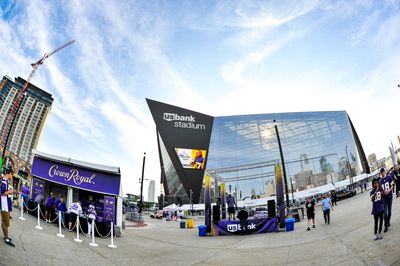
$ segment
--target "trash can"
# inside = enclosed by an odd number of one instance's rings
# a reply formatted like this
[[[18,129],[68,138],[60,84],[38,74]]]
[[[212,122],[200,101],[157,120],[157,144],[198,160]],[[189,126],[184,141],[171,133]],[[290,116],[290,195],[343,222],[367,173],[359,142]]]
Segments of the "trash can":
[[[187,228],[193,229],[194,227],[194,220],[191,218],[189,218],[187,222]]]
[[[292,231],[294,230],[294,226],[295,220],[294,218],[287,218],[285,219],[286,231]]]
[[[185,229],[186,227],[186,222],[184,221],[180,221],[180,227],[181,229]]]
[[[206,231],[206,227],[207,229],[206,225],[199,225],[198,228],[199,232],[199,236],[207,236]]]

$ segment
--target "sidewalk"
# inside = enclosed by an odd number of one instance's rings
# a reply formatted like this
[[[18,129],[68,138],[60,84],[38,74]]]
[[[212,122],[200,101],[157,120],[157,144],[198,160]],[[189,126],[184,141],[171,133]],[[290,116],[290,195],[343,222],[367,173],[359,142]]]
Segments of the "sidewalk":
[[[15,209],[11,220],[10,235],[17,247],[13,248],[3,244],[0,248],[0,264],[11,265],[163,265],[349,265],[400,265],[400,221],[399,200],[395,198],[393,203],[392,224],[388,233],[384,234],[384,240],[372,241],[373,218],[370,214],[371,206],[368,193],[364,192],[348,200],[340,201],[331,214],[331,225],[324,225],[322,211],[317,208],[316,219],[316,228],[306,232],[307,225],[306,220],[295,224],[295,231],[289,232],[240,236],[197,237],[197,229],[179,229],[179,222],[170,222],[148,219],[146,227],[131,227],[122,231],[122,237],[114,239],[118,249],[108,249],[109,239],[95,238],[100,247],[88,246],[92,239],[81,236],[83,243],[78,243],[73,240],[77,234],[63,231],[65,238],[56,237],[58,230],[56,225],[42,223],[43,230],[36,230],[36,218],[27,214],[26,221],[19,221],[19,210]]]

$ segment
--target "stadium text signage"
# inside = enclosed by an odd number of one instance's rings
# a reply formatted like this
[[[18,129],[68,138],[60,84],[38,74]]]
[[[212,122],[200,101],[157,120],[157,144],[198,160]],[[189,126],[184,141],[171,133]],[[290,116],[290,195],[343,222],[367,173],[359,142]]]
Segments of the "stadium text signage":
[[[196,123],[196,119],[195,116],[191,115],[187,116],[182,116],[175,113],[163,113],[163,119],[168,122],[173,122],[174,127],[178,128],[182,128],[200,130],[205,130],[206,128],[206,124]]]

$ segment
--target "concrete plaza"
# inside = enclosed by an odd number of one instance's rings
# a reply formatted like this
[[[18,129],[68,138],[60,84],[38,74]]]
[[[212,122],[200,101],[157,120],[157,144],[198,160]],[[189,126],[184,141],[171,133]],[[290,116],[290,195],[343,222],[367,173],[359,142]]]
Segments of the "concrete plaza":
[[[295,231],[242,236],[198,237],[196,229],[179,229],[179,223],[147,219],[148,226],[122,230],[122,237],[116,239],[117,249],[108,248],[111,239],[96,238],[97,247],[89,246],[91,240],[81,235],[84,243],[78,243],[73,240],[76,234],[63,231],[65,238],[57,237],[58,228],[54,225],[42,224],[44,230],[36,230],[36,218],[28,215],[26,221],[18,220],[19,210],[15,209],[11,221],[10,236],[16,245],[15,249],[1,243],[0,252],[0,264],[5,265],[140,265],[353,265],[400,265],[400,222],[399,199],[394,199],[391,227],[382,240],[372,241],[373,218],[370,214],[371,205],[367,192],[340,202],[331,214],[331,224],[325,226],[320,208],[316,212],[316,228],[306,232],[307,224],[305,220],[295,224]]]

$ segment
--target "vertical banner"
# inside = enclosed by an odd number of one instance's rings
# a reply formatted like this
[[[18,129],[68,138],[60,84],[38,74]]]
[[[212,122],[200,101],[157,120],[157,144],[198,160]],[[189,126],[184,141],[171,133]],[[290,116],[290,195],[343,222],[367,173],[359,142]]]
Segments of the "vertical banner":
[[[110,221],[116,222],[114,221],[115,213],[115,197],[111,196],[104,196],[104,215],[103,217],[105,222],[112,222]]]
[[[211,233],[211,205],[210,186],[210,176],[207,174],[206,173],[204,180],[204,194],[205,212],[205,219],[206,231],[207,233]]]
[[[42,195],[44,198],[44,188],[45,182],[41,180],[37,179],[33,179],[32,194],[32,198],[34,201],[37,195]]]
[[[225,184],[223,181],[220,185],[221,197],[222,214],[222,220],[226,219],[226,210],[225,193]]]
[[[279,162],[275,165],[276,181],[276,193],[277,205],[279,213],[279,220],[280,228],[286,227],[285,226],[285,221],[284,223],[285,217],[285,213],[284,194],[283,183],[281,167],[279,163]]]

